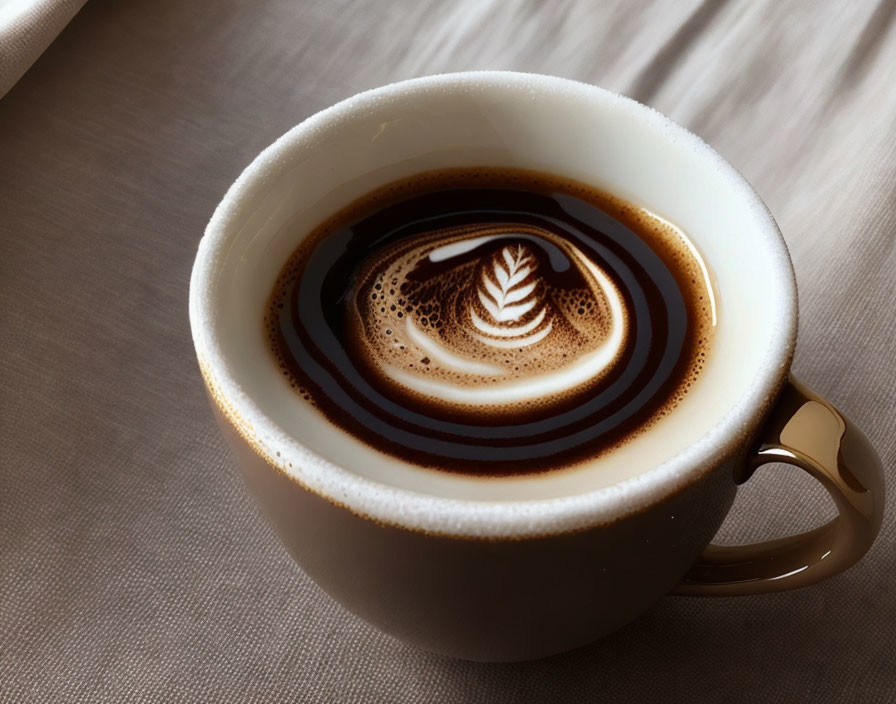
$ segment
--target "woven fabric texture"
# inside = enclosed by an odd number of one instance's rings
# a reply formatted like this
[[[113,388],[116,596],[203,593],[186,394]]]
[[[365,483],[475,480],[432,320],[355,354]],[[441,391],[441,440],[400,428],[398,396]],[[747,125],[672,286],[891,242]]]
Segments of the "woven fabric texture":
[[[0,98],[4,95],[29,68],[83,5],[86,0],[3,0],[0,4]]]

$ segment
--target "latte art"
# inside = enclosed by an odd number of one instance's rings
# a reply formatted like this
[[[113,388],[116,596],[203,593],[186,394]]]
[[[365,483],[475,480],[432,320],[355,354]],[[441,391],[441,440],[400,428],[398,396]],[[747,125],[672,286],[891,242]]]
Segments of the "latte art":
[[[474,337],[485,344],[494,347],[526,347],[544,339],[554,327],[551,318],[546,319],[547,306],[544,302],[543,282],[538,277],[536,260],[525,246],[518,244],[515,249],[511,246],[505,246],[487,262],[480,266],[478,274],[475,278],[478,302],[484,311],[480,315],[475,301],[471,301],[469,311],[472,325],[483,334],[473,333]],[[540,306],[537,313],[530,315],[536,307]]]
[[[330,421],[373,449],[425,468],[477,475],[501,476],[549,471],[588,461],[625,442],[672,411],[698,377],[708,349],[715,311],[706,268],[684,233],[647,212],[575,182],[531,172],[496,169],[429,173],[393,184],[357,202],[309,235],[285,266],[275,286],[265,319],[271,348],[286,379],[298,392],[297,403],[311,402]]]
[[[364,332],[359,341],[372,365],[387,379],[432,402],[479,406],[542,405],[604,375],[621,353],[628,318],[620,292],[604,272],[568,242],[541,228],[494,225],[487,227],[452,228],[402,240],[362,270],[356,294],[357,329]]]

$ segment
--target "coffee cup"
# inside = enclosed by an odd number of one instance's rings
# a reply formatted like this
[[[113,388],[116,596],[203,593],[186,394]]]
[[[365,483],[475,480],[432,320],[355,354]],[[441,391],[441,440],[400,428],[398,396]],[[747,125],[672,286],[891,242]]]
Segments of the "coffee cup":
[[[588,643],[630,622],[667,594],[731,596],[772,592],[811,585],[850,567],[869,549],[881,525],[884,491],[881,463],[867,440],[835,407],[792,378],[790,368],[796,339],[797,301],[792,265],[778,226],[751,186],[706,143],[653,110],[600,88],[554,77],[502,72],[476,72],[425,77],[367,91],[312,116],[267,148],[238,178],[215,211],[199,247],[191,279],[189,309],[195,350],[215,416],[249,489],[293,557],[320,586],[347,608],[393,636],[445,655],[476,660],[511,661],[544,657]],[[271,355],[262,321],[277,275],[303,237],[333,213],[380,187],[427,171],[481,167],[535,170],[585,182],[646,209],[686,231],[700,255],[719,310],[713,309],[713,341],[699,379],[668,415],[610,453],[570,470],[508,476],[470,476],[418,467],[375,451],[330,422],[285,382]],[[753,545],[719,546],[711,544],[741,485],[763,463],[793,464],[821,482],[839,510],[833,521],[806,533]]]

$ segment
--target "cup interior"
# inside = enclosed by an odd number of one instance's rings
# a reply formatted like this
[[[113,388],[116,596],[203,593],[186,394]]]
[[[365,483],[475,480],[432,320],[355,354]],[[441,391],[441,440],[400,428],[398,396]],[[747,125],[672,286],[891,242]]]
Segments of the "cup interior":
[[[366,512],[372,511],[367,493],[382,493],[380,510],[393,519],[395,492],[453,502],[505,503],[576,499],[583,512],[582,496],[615,496],[615,506],[652,500],[692,477],[751,434],[786,373],[795,339],[796,297],[790,259],[774,221],[754,191],[732,167],[702,141],[649,108],[596,87],[544,76],[490,72],[422,78],[360,94],[305,121],[261,154],[231,188],[215,214],[201,243],[191,285],[190,314],[196,348],[205,373],[261,452],[320,493],[344,492]],[[512,479],[467,478],[414,467],[372,450],[329,423],[291,390],[273,363],[261,326],[265,306],[279,271],[304,236],[338,209],[387,183],[433,169],[482,166],[536,169],[586,182],[644,208],[682,228],[703,255],[717,302],[717,324],[707,363],[697,383],[669,416],[607,457],[568,470]]]

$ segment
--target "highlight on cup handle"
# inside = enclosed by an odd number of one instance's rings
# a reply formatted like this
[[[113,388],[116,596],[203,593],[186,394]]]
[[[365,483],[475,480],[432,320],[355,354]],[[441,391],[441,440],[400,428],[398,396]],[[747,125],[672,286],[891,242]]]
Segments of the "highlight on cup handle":
[[[760,442],[753,456],[736,480],[739,484],[749,479],[757,467],[772,462],[790,464],[806,471],[823,485],[834,500],[839,515],[826,524],[804,533],[751,545],[727,546],[710,545],[673,593],[684,595],[731,596],[782,591],[810,585],[842,572],[858,561],[870,548],[881,526],[884,503],[884,475],[879,457],[865,436],[837,409],[791,377],[786,384],[760,434]]]

